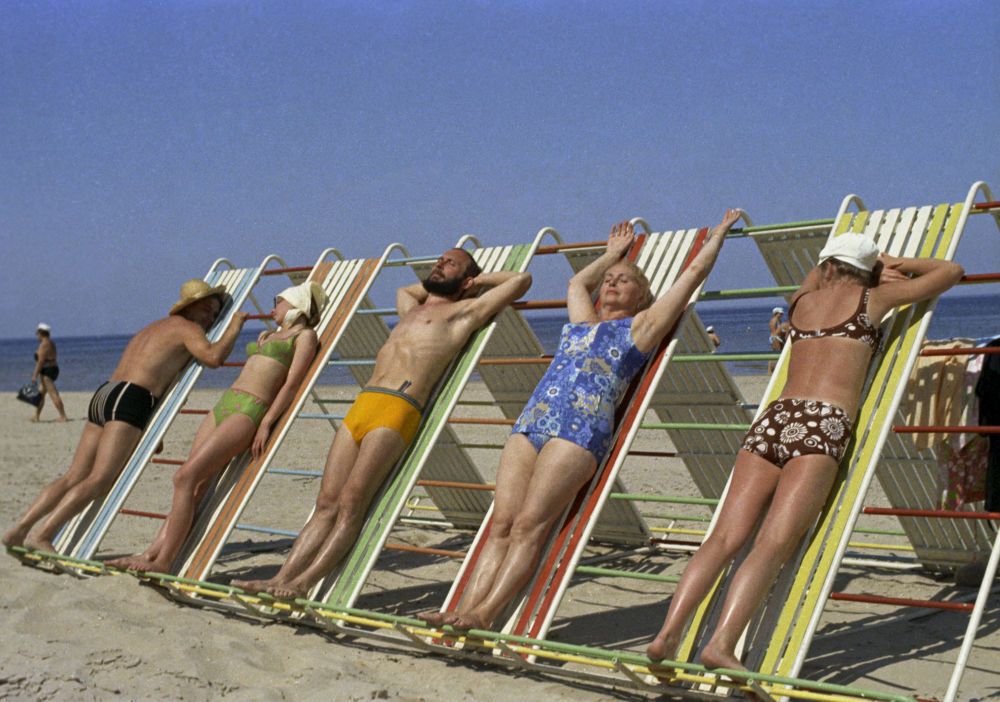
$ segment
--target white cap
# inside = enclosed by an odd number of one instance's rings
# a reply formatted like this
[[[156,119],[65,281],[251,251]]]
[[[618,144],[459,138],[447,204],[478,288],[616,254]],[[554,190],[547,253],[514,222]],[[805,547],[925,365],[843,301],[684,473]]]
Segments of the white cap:
[[[710,325],[705,328],[706,333],[707,332],[712,332],[714,331],[714,327]]]
[[[880,251],[871,238],[861,233],[847,232],[830,239],[819,255],[818,264],[832,258],[869,272],[873,270]]]
[[[51,331],[51,327],[48,324],[44,323],[39,323],[36,329],[37,330],[49,332]]]
[[[783,314],[784,312],[783,308],[779,307],[774,307],[772,310],[772,315],[777,314]]]

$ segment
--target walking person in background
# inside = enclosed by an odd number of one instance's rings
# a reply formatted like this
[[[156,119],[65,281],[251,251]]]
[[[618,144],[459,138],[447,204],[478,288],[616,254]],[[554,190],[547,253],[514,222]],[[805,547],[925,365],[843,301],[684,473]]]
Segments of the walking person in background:
[[[50,335],[51,329],[48,324],[40,323],[36,330],[36,335],[39,340],[39,345],[34,355],[35,365],[31,379],[33,383],[40,382],[40,401],[30,422],[39,422],[41,412],[45,404],[46,395],[51,396],[52,402],[59,414],[58,421],[63,422],[67,421],[63,403],[55,384],[59,374],[56,345],[52,340]]]
[[[705,328],[705,330],[714,346],[714,347],[718,348],[722,343],[720,338],[714,329],[714,326],[710,325]]]

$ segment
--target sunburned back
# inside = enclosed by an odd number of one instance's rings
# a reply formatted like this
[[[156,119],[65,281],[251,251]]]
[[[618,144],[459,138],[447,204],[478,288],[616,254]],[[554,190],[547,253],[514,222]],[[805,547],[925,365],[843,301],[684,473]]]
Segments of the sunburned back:
[[[840,329],[846,321],[857,316],[863,288],[856,285],[839,285],[815,290],[800,296],[789,313],[790,323],[800,333],[793,338],[786,384],[781,397],[820,400],[837,405],[850,414],[856,412],[868,366],[873,350],[873,345],[858,335],[854,337],[821,333],[833,329]]]
[[[459,320],[461,308],[468,302],[461,301],[418,306],[402,317],[377,355],[375,368],[368,385],[398,390],[406,384],[405,392],[423,406],[426,402],[433,387],[451,360],[470,335],[468,325]]]
[[[178,316],[172,316],[153,322],[142,329],[130,340],[110,380],[132,382],[145,388],[157,397],[161,397],[175,377],[191,359],[182,337],[182,325],[196,325]]]

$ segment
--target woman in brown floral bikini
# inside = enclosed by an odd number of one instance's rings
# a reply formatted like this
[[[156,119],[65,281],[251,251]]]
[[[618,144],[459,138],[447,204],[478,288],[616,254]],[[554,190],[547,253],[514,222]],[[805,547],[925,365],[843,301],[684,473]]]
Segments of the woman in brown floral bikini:
[[[835,479],[837,467],[850,438],[870,359],[880,344],[879,322],[891,308],[939,295],[957,282],[964,272],[957,263],[932,259],[898,258],[879,253],[869,236],[847,233],[834,237],[820,253],[819,262],[793,296],[789,310],[791,348],[786,383],[779,398],[762,411],[752,426],[736,458],[730,484],[715,527],[689,563],[674,594],[662,628],[646,651],[652,660],[675,657],[684,630],[693,613],[721,573],[749,539],[761,515],[767,511],[749,555],[734,574],[717,627],[700,655],[707,667],[743,668],[734,650],[746,626],[766,596],[779,571],[822,508]]]

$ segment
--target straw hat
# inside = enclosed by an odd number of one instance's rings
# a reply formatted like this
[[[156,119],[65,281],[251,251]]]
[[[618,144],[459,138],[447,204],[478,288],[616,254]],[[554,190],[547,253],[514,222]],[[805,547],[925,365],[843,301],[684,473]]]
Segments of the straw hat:
[[[818,264],[832,258],[865,271],[871,272],[878,258],[879,250],[871,238],[860,233],[848,232],[831,238],[819,254]]]
[[[215,296],[219,297],[220,304],[222,304],[225,293],[225,286],[221,285],[214,287],[210,287],[204,280],[198,279],[190,279],[181,286],[180,293],[180,300],[171,307],[169,314],[172,315],[177,314],[190,305],[208,297]]]

